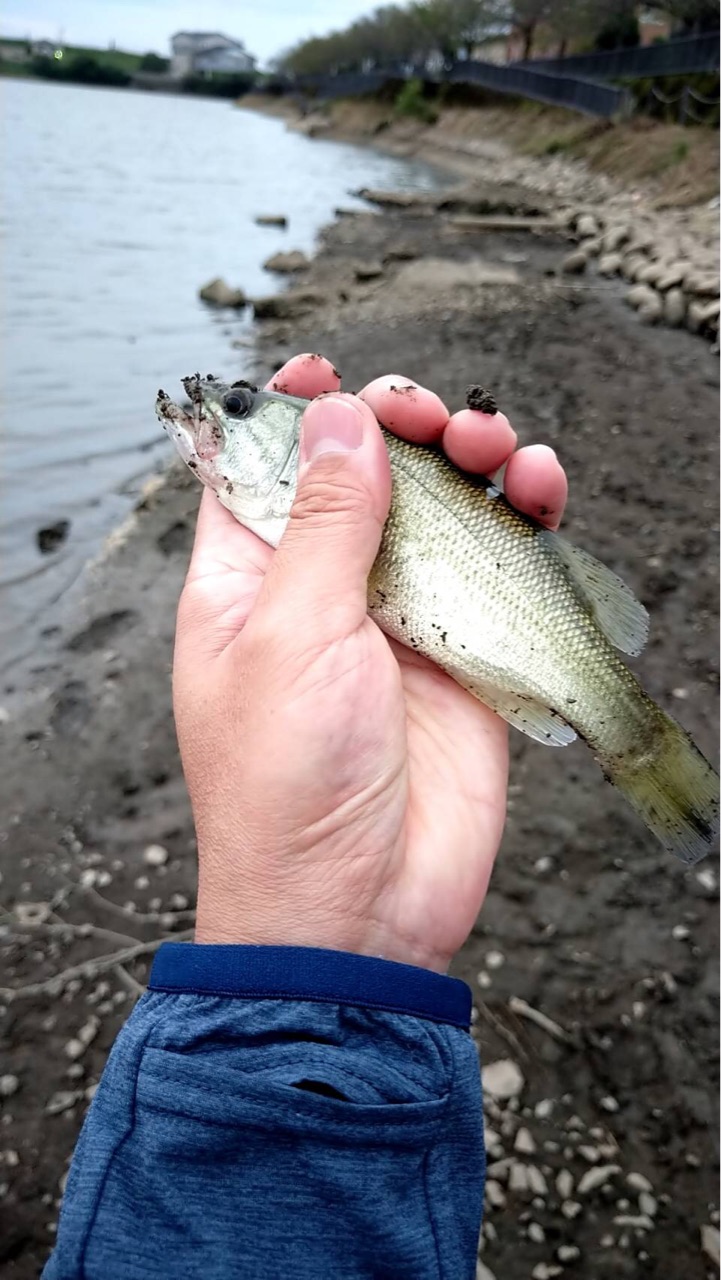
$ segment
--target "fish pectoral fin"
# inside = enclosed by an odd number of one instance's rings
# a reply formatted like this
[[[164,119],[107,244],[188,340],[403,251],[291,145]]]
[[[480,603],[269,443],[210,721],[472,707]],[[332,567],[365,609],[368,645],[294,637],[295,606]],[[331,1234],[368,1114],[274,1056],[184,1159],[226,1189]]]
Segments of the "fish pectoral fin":
[[[549,533],[545,536],[553,540],[553,548],[563,561],[582,597],[591,608],[597,624],[611,644],[626,654],[637,655],[643,650],[648,636],[649,620],[646,610],[627,585],[614,573],[594,557],[573,545],[558,535]]]
[[[480,681],[475,681],[462,672],[451,672],[458,683],[493,710],[500,717],[529,737],[543,744],[557,747],[569,745],[577,736],[575,730],[555,711],[532,697],[511,693]]]

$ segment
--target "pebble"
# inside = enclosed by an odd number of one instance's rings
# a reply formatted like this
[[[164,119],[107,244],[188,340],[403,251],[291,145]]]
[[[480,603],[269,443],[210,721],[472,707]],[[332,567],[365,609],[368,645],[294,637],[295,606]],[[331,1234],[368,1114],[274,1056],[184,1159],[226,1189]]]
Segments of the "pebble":
[[[716,1227],[706,1224],[701,1226],[700,1230],[701,1236],[701,1246],[702,1252],[707,1255],[718,1268],[720,1265],[720,1242],[719,1231]]]
[[[598,223],[593,215],[589,213],[579,215],[576,224],[576,232],[581,238],[594,237],[598,236],[599,228]]]
[[[82,889],[88,889],[94,886],[98,877],[98,872],[89,868],[82,871],[79,878],[79,884]]]
[[[540,1169],[533,1165],[528,1165],[526,1168],[526,1174],[529,1187],[533,1194],[540,1197],[545,1197],[548,1193],[548,1188],[546,1180]]]
[[[587,255],[584,249],[582,248],[574,251],[565,257],[561,264],[561,272],[568,274],[580,274],[585,271],[587,263]]]
[[[496,1280],[494,1273],[479,1259],[476,1266],[476,1280]]]
[[[714,892],[717,888],[717,883],[715,874],[712,868],[707,867],[697,871],[695,877],[697,882],[702,888],[708,892]]]
[[[497,1179],[504,1180],[508,1179],[510,1169],[515,1162],[509,1158],[504,1159],[494,1160],[487,1168],[487,1175],[492,1178]]]
[[[539,875],[544,875],[549,873],[553,869],[554,863],[553,857],[549,855],[544,855],[535,860],[534,865],[534,871]]]
[[[578,1260],[581,1256],[581,1251],[579,1247],[574,1245],[561,1245],[557,1250],[557,1256],[560,1263],[569,1263]]]
[[[514,1161],[510,1167],[508,1185],[510,1191],[522,1193],[528,1191],[529,1187],[526,1166],[519,1162]]]
[[[613,1221],[615,1225],[631,1228],[637,1230],[652,1230],[654,1225],[651,1219],[645,1215],[628,1215],[622,1214],[614,1217]]]
[[[663,313],[664,319],[669,326],[674,327],[680,326],[683,322],[686,312],[686,304],[683,292],[680,288],[671,288],[666,295],[663,306]]]
[[[652,1184],[644,1175],[636,1172],[630,1172],[626,1178],[627,1185],[633,1190],[637,1192],[646,1192],[650,1193],[653,1189]]]
[[[505,962],[505,955],[501,952],[497,950],[492,950],[487,953],[485,959],[487,969],[494,970],[501,968]]]
[[[578,1153],[590,1164],[597,1164],[600,1159],[600,1152],[597,1146],[581,1145],[578,1148]]]
[[[143,859],[146,865],[153,867],[163,866],[167,863],[169,856],[168,850],[164,847],[158,844],[153,844],[146,847],[143,854]]]
[[[639,1209],[642,1214],[650,1218],[655,1217],[658,1209],[657,1201],[650,1192],[644,1191],[639,1194]]]
[[[92,1016],[79,1031],[76,1037],[68,1041],[65,1046],[65,1054],[72,1059],[76,1059],[83,1055],[85,1050],[97,1035],[100,1025],[99,1019]]]
[[[536,1144],[530,1132],[527,1128],[523,1127],[518,1130],[513,1148],[518,1152],[524,1154],[534,1154],[536,1151]]]
[[[149,878],[143,875],[137,878],[134,882],[134,887],[139,890],[144,890],[148,888],[150,883]]]
[[[601,1238],[599,1243],[601,1248],[612,1248],[615,1244],[615,1237],[609,1233],[605,1233]]]
[[[20,1082],[17,1076],[10,1074],[0,1075],[0,1097],[8,1098],[14,1095],[18,1090],[20,1086]]]
[[[536,1222],[532,1222],[528,1225],[527,1232],[528,1238],[535,1243],[545,1243],[545,1232],[542,1226]]]
[[[189,905],[189,901],[187,897],[180,893],[174,893],[170,899],[169,905],[173,911],[182,911],[188,909]]]
[[[492,984],[492,980],[489,974],[485,971],[480,971],[477,976],[477,983],[481,989],[488,989]]]
[[[492,1128],[488,1126],[484,1126],[484,1141],[487,1152],[493,1159],[503,1155],[503,1148],[500,1135]]]
[[[674,940],[681,941],[688,939],[690,935],[690,931],[688,927],[682,924],[678,924],[672,928],[672,937]]]
[[[576,1201],[566,1200],[561,1204],[561,1211],[568,1220],[573,1220],[582,1212],[583,1206]]]
[[[535,1105],[534,1112],[537,1119],[548,1119],[551,1115],[554,1108],[554,1099],[542,1099]]]
[[[601,1108],[605,1111],[612,1114],[618,1112],[619,1108],[619,1103],[612,1095],[607,1095],[601,1098],[600,1103]]]
[[[599,274],[610,277],[618,273],[623,261],[622,254],[615,252],[603,254],[599,259],[598,268]]]
[[[556,1178],[556,1188],[559,1195],[562,1200],[569,1200],[573,1193],[574,1185],[574,1180],[573,1176],[569,1170],[563,1169],[558,1174]]]
[[[523,1090],[525,1082],[522,1072],[516,1063],[509,1059],[500,1059],[483,1067],[482,1072],[483,1091],[493,1098],[500,1100],[505,1100],[518,1097]]]
[[[589,1194],[605,1185],[615,1176],[621,1172],[620,1165],[610,1164],[589,1169],[581,1178],[578,1185],[578,1195],[584,1195]]]
[[[73,1108],[83,1095],[82,1090],[62,1090],[55,1093],[48,1101],[45,1107],[46,1114],[51,1115],[56,1115],[61,1114]]]
[[[488,1204],[493,1208],[503,1208],[506,1204],[506,1196],[499,1182],[492,1179],[487,1179],[485,1187],[485,1197]]]
[[[628,241],[630,233],[628,227],[617,224],[608,228],[603,237],[603,246],[607,253],[614,253],[624,242]]]
[[[665,292],[670,289],[683,283],[685,278],[691,267],[690,262],[680,261],[676,261],[671,264],[661,273],[660,273],[656,282],[656,286],[661,292]]]
[[[562,1268],[545,1262],[541,1262],[535,1266],[531,1274],[533,1280],[554,1280],[555,1277],[562,1275]]]

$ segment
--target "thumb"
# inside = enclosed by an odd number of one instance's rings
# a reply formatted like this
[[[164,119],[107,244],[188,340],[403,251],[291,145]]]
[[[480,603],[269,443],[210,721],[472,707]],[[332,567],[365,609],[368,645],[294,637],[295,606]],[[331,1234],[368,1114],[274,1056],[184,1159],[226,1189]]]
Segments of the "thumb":
[[[307,641],[328,644],[358,628],[367,614],[367,579],[379,547],[391,495],[391,476],[387,451],[377,420],[368,406],[354,396],[332,393],[310,402],[301,422],[300,460],[297,490],[289,521],[265,579],[256,609],[265,615],[265,624],[300,627]]]

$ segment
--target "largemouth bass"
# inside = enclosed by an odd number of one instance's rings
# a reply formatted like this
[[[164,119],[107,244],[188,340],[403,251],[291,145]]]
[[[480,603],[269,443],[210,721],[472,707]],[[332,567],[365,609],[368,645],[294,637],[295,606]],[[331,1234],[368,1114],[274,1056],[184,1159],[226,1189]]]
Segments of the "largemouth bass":
[[[509,723],[540,743],[563,746],[579,736],[591,747],[607,779],[620,790],[665,848],[690,865],[710,850],[718,826],[719,778],[684,730],[649,697],[617,653],[638,654],[646,641],[649,616],[627,586],[600,562],[513,508],[490,480],[462,473],[438,449],[410,444],[384,431],[392,473],[392,504],[368,588],[368,611],[387,634],[426,656]],[[187,413],[161,391],[156,402],[157,414],[185,462],[242,524],[276,547],[287,523],[296,488],[300,420],[308,401],[196,375],[183,381],[193,409]]]

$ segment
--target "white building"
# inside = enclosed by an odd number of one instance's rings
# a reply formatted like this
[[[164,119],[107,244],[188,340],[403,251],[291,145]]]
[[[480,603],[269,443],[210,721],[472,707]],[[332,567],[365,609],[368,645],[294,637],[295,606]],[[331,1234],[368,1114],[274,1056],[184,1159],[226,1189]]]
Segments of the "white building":
[[[235,40],[220,33],[196,32],[179,32],[171,38],[171,52],[170,75],[177,80],[192,75],[219,72],[230,74],[245,73],[254,70],[256,59],[247,52],[242,42]]]

